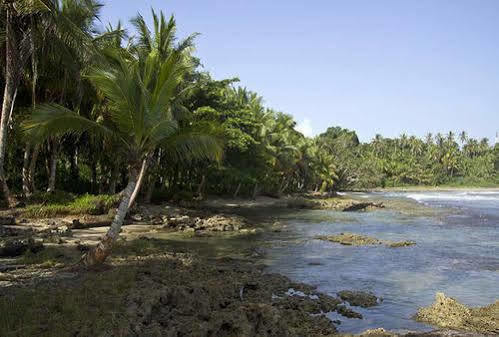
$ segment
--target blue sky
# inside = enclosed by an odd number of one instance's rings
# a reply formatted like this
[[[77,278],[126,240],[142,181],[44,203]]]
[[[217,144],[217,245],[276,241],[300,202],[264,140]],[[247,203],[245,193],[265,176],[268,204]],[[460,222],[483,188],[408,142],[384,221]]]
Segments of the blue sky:
[[[316,134],[333,125],[355,129],[362,141],[370,140],[377,132],[389,137],[406,133],[422,136],[428,132],[467,131],[471,136],[493,139],[499,128],[499,0],[345,0],[341,1],[331,0],[251,0],[198,0],[102,0],[105,4],[101,18],[103,23],[127,20],[139,11],[149,20],[151,7],[175,14],[181,37],[193,32],[202,34],[197,40],[197,54],[208,71],[218,79],[238,76],[241,80],[241,84],[263,96],[268,106],[293,115],[305,133]]]

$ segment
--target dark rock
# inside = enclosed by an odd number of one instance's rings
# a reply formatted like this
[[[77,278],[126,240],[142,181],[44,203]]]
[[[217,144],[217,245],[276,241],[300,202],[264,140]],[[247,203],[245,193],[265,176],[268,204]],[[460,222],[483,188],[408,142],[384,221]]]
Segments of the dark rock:
[[[131,219],[134,221],[139,222],[143,221],[143,217],[139,214],[135,214],[131,216]]]
[[[83,253],[88,252],[90,249],[90,247],[86,245],[79,243],[78,243],[76,247],[77,249],[78,250]]]
[[[349,308],[344,305],[341,305],[337,306],[337,312],[341,315],[348,318],[354,318],[363,319],[363,318],[362,314],[356,312]]]
[[[404,241],[402,241],[390,243],[389,242],[388,247],[393,248],[405,247],[409,246],[416,245],[416,242],[408,240]]]
[[[0,257],[15,257],[23,254],[28,251],[35,253],[41,251],[44,247],[42,243],[38,242],[31,238],[25,239],[14,239],[6,241],[0,249]]]
[[[366,308],[378,305],[378,300],[376,296],[370,293],[361,291],[351,291],[345,290],[339,292],[338,295],[342,300],[347,301],[350,305],[354,306],[358,306]]]
[[[15,218],[12,216],[1,216],[0,219],[0,225],[15,225],[16,223]]]
[[[73,219],[71,228],[76,229],[84,229],[85,227],[85,225],[81,223],[79,219]]]
[[[353,202],[342,209],[345,212],[359,211],[364,210],[368,208],[384,208],[384,206],[382,203],[368,202]]]

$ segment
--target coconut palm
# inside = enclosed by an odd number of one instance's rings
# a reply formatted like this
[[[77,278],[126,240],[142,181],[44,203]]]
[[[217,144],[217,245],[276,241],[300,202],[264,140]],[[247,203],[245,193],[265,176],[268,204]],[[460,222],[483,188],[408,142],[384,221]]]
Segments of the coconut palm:
[[[161,60],[155,52],[138,57],[126,50],[118,49],[107,50],[106,54],[109,61],[104,67],[92,69],[88,78],[107,100],[108,108],[101,121],[94,121],[81,116],[76,112],[56,104],[43,104],[33,111],[31,119],[24,124],[25,132],[32,137],[44,138],[48,136],[87,132],[111,139],[120,144],[119,148],[128,159],[128,184],[123,192],[117,213],[107,233],[96,247],[86,254],[83,261],[87,266],[103,262],[110,253],[113,242],[117,239],[129,207],[132,194],[138,183],[139,173],[143,164],[160,145],[172,156],[179,158],[198,158],[219,159],[221,154],[220,141],[206,131],[209,126],[200,130],[193,127],[185,128],[180,127],[172,112],[172,102],[184,75],[188,68],[185,63],[184,49],[178,48],[171,51],[165,59]]]
[[[5,59],[2,65],[5,69],[5,73],[4,77],[5,81],[1,115],[0,124],[0,187],[4,197],[11,207],[17,202],[10,194],[4,169],[7,144],[7,134],[9,121],[11,120],[19,85],[22,75],[22,70],[29,58],[29,56],[32,51],[31,45],[32,35],[31,27],[32,17],[39,13],[49,11],[53,4],[51,0],[19,0],[15,1],[4,1],[0,2],[0,13],[1,17],[0,22],[4,31],[0,39],[5,49]]]

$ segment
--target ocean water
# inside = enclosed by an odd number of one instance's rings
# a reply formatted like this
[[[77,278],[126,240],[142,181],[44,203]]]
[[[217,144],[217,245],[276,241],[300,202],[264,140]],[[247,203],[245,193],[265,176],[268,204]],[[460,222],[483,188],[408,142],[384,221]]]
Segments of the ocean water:
[[[288,214],[280,220],[287,226],[285,231],[274,234],[267,239],[270,243],[266,250],[269,266],[268,271],[281,273],[296,281],[317,285],[320,291],[332,294],[347,289],[370,291],[383,299],[380,305],[368,309],[354,308],[365,316],[363,320],[349,319],[331,313],[329,317],[343,321],[338,327],[340,331],[357,333],[367,329],[380,327],[396,331],[419,330],[432,330],[431,326],[416,322],[411,318],[419,308],[433,303],[436,292],[442,292],[468,305],[481,306],[492,303],[499,298],[499,191],[429,192],[355,194],[359,198],[373,198],[387,202],[402,201],[409,205],[403,213],[386,209],[372,212],[354,213],[308,210]],[[382,246],[352,247],[314,239],[319,235],[334,234],[347,231],[390,240],[415,240],[417,245],[395,249]],[[430,208],[431,212],[410,212],[411,205],[418,206],[424,205]]]

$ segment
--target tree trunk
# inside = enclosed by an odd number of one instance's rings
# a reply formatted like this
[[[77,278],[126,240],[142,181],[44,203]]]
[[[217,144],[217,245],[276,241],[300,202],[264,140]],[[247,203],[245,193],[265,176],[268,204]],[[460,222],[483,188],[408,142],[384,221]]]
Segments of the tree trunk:
[[[258,183],[255,183],[254,189],[253,192],[252,199],[256,199],[258,192]]]
[[[239,182],[235,191],[233,195],[233,198],[236,198],[237,197],[240,190],[242,184],[240,183],[242,182]]]
[[[10,195],[10,191],[7,184],[5,173],[5,163],[8,125],[15,102],[16,90],[19,81],[18,76],[19,58],[15,34],[12,25],[13,16],[11,6],[7,4],[5,12],[6,13],[5,30],[5,53],[6,57],[5,68],[5,81],[4,92],[0,124],[0,188],[2,189],[3,195],[9,206],[12,207],[16,204],[16,200]]]
[[[70,170],[71,180],[76,184],[79,180],[78,158],[78,151],[76,146],[75,145],[73,152],[70,156]]]
[[[22,185],[23,195],[28,197],[31,193],[31,188],[29,178],[29,168],[30,162],[31,148],[31,144],[27,143],[24,154],[23,162],[22,175]]]
[[[115,194],[116,192],[116,186],[119,175],[119,166],[116,164],[114,164],[112,168],[112,170],[110,180],[109,189],[108,193],[111,194]]]
[[[146,204],[150,204],[152,199],[152,196],[154,192],[156,184],[157,178],[156,174],[152,173],[149,176],[148,183],[148,187],[145,196],[144,201]]]
[[[99,166],[100,176],[99,174],[100,178],[98,184],[98,194],[104,194],[105,182],[106,180],[104,176],[103,172],[106,172],[106,167],[102,165],[102,162]]]
[[[28,180],[30,187],[31,194],[36,192],[35,175],[37,159],[39,154],[40,149],[40,145],[38,144],[34,147],[33,151],[30,164],[29,167],[28,176]]]
[[[82,257],[83,264],[88,267],[103,263],[110,254],[114,243],[119,236],[120,231],[129,208],[129,206],[132,194],[137,184],[137,174],[138,170],[132,166],[130,173],[128,183],[124,191],[118,210],[108,231],[106,234],[97,245]]]
[[[55,191],[56,174],[57,164],[57,155],[58,147],[57,140],[53,139],[52,142],[50,159],[49,166],[49,172],[50,172],[49,176],[47,192],[51,192]]]
[[[287,187],[288,187],[289,183],[286,178],[283,178],[283,180],[280,185],[278,192],[278,195],[281,196],[282,196],[282,195]]]
[[[206,178],[204,174],[202,175],[202,179],[198,187],[197,194],[197,196],[202,197],[202,194],[206,180]]]
[[[131,208],[135,202],[136,199],[140,191],[144,176],[147,169],[148,159],[150,158],[147,158],[143,160],[139,175],[138,174],[138,179],[132,194],[130,198],[128,207]]]

